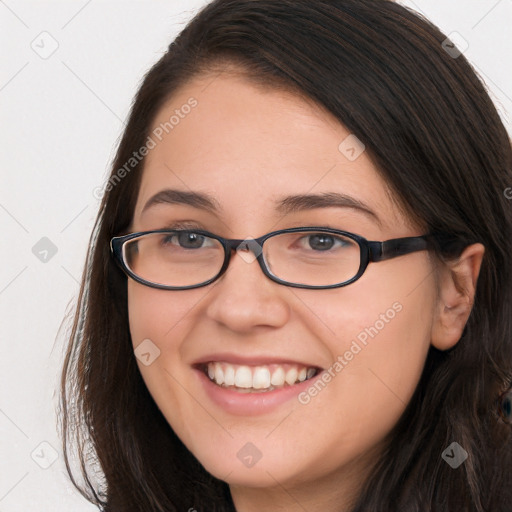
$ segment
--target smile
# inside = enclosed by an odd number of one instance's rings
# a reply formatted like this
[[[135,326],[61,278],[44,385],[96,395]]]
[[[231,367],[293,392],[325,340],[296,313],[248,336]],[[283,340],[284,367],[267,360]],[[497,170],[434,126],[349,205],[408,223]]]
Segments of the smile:
[[[213,383],[219,386],[243,393],[251,393],[266,392],[290,386],[303,382],[316,376],[320,369],[315,367],[309,367],[297,364],[274,364],[253,366],[245,365],[238,365],[225,362],[210,362],[202,366],[203,371]]]

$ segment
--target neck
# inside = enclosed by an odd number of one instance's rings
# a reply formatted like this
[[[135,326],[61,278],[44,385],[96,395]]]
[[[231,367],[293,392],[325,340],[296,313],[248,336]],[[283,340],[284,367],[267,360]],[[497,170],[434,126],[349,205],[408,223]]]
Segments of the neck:
[[[350,512],[353,508],[363,485],[376,460],[376,454],[372,453],[361,458],[326,474],[314,476],[311,471],[287,479],[279,478],[268,471],[268,485],[260,485],[254,488],[248,485],[230,484],[230,491],[237,512],[259,512],[263,509],[267,512]]]

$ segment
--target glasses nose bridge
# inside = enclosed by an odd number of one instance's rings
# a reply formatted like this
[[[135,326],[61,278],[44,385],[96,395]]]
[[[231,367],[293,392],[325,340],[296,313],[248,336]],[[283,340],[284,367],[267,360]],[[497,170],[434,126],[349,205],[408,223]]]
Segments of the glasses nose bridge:
[[[240,249],[248,249],[252,251],[256,256],[261,252],[263,243],[268,237],[268,235],[263,235],[263,236],[256,238],[234,239],[223,239],[224,244],[228,248],[230,253],[235,250]]]
[[[260,256],[262,253],[262,247],[264,242],[267,237],[263,236],[258,238],[234,239],[224,239],[224,243],[226,248],[226,270],[230,263],[233,251],[244,250],[248,250],[253,253],[254,257],[258,262],[263,272],[266,274],[263,261]]]

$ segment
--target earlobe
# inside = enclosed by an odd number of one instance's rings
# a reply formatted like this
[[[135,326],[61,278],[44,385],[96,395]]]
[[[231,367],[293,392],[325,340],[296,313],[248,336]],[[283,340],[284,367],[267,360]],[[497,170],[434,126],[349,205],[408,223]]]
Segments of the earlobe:
[[[431,344],[440,350],[447,350],[455,346],[461,337],[473,306],[477,282],[485,250],[483,244],[477,243],[466,247],[457,260],[441,263],[438,272],[438,297],[433,319]]]

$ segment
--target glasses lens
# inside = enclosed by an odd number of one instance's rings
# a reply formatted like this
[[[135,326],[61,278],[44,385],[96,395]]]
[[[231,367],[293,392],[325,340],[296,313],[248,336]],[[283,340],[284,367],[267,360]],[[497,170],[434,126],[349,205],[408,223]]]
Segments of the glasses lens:
[[[179,287],[197,285],[214,277],[221,269],[224,259],[224,248],[218,240],[190,231],[170,231],[163,233],[155,233],[147,234],[127,242],[124,246],[124,260],[129,269],[140,278],[156,284]]]
[[[303,231],[301,232],[283,233],[267,239],[263,247],[264,258],[271,273],[280,279],[290,283],[314,286],[326,286],[343,283],[350,280],[357,275],[360,265],[360,248],[357,242],[351,238],[333,233],[314,231]]]

